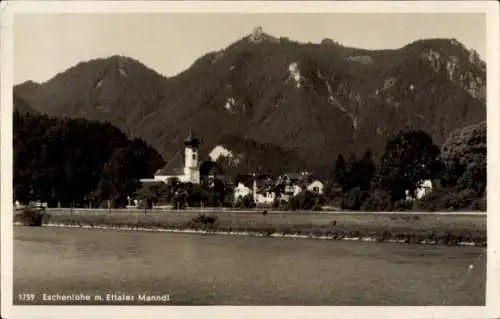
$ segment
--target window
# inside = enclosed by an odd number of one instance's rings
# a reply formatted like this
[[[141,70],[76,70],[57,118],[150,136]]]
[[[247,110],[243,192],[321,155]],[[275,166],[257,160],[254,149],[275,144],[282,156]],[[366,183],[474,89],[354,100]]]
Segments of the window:
[[[194,160],[195,162],[196,158],[196,153],[193,153],[192,156],[192,160]]]

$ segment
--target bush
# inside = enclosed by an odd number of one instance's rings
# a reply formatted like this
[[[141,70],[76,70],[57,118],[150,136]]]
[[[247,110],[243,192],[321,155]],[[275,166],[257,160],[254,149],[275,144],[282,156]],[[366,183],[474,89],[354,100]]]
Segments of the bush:
[[[223,206],[226,207],[232,207],[232,205],[234,201],[234,194],[231,192],[229,192],[225,194],[223,202]]]
[[[472,203],[477,199],[477,195],[474,191],[469,189],[465,189],[457,193],[450,193],[445,196],[444,203],[446,209],[451,209],[456,210],[465,209],[471,207]]]
[[[343,209],[354,210],[359,210],[366,199],[368,198],[369,194],[367,191],[363,191],[358,187],[356,187],[343,196],[341,203],[341,208]]]
[[[179,192],[173,196],[172,203],[173,207],[177,209],[183,209],[187,208],[187,192],[181,191],[183,192]]]
[[[200,214],[194,218],[186,224],[187,228],[192,228],[197,229],[202,228],[202,229],[215,227],[218,223],[218,218],[215,216],[208,216],[204,214]]]
[[[291,198],[287,204],[289,210],[313,210],[318,211],[322,209],[324,201],[324,197],[323,195],[307,191],[305,191]]]
[[[486,210],[486,197],[479,197],[475,191],[471,189],[458,190],[455,188],[449,188],[447,189],[436,189],[426,195],[416,202],[416,205],[419,210],[428,211],[464,210],[470,210],[468,209],[484,211]]]
[[[443,210],[445,206],[444,203],[444,198],[447,193],[445,189],[434,189],[429,193],[425,195],[420,199],[416,201],[414,205],[417,210],[426,211],[432,212],[435,211]]]
[[[483,212],[486,212],[487,210],[487,202],[486,198],[481,198],[479,199],[475,199],[472,203],[470,207],[471,210],[475,210]]]
[[[381,190],[376,190],[364,201],[362,209],[366,211],[390,211],[392,208],[391,197],[389,193],[385,191]]]
[[[410,200],[401,200],[394,203],[394,207],[393,210],[396,211],[412,211],[414,206],[414,201]]]
[[[25,226],[38,226],[38,227],[48,220],[49,214],[45,213],[45,209],[32,208],[30,207],[22,210],[22,212],[15,215],[14,218],[14,222],[19,222],[23,224]]]
[[[256,206],[256,205],[253,199],[253,195],[251,194],[249,194],[243,197],[239,197],[237,201],[235,206],[238,208],[255,208]]]
[[[216,223],[218,219],[217,218],[216,216],[209,216],[202,214],[200,214],[192,219],[193,224],[194,223],[207,225],[211,225]]]
[[[142,201],[141,199],[138,205],[138,208],[141,209],[152,209],[153,204],[152,200],[148,199],[143,199]]]

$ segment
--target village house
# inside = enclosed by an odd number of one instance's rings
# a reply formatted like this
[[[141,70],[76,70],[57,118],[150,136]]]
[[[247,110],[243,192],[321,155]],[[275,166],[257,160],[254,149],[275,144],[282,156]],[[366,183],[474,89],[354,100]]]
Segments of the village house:
[[[253,193],[251,186],[251,185],[248,186],[244,184],[246,183],[240,182],[239,181],[237,185],[234,189],[234,200],[237,201],[241,198],[245,197]]]
[[[283,175],[278,178],[278,183],[281,187],[280,195],[280,200],[288,201],[291,197],[296,196],[302,192],[306,190],[314,193],[323,194],[324,184],[319,180],[314,178],[314,175],[308,172],[302,172],[298,173],[288,173]]]
[[[246,174],[240,175],[236,178],[236,183],[237,185],[234,189],[234,198],[235,202],[242,198],[246,196],[251,195],[253,200],[257,205],[264,204],[272,204],[276,198],[276,193],[272,189],[275,182],[271,176],[267,176],[254,174]]]
[[[307,185],[306,189],[311,192],[319,194],[323,194],[323,190],[324,186],[322,182],[318,180],[314,180],[308,185]]]
[[[411,195],[408,190],[405,191],[407,200],[418,200],[425,196],[427,194],[431,192],[433,187],[433,184],[431,180],[424,180],[420,186],[417,189],[414,196]]]
[[[263,192],[258,192],[255,200],[257,205],[272,205],[274,202],[276,198],[276,193],[272,191],[261,191]]]
[[[313,178],[312,174],[305,172],[299,173],[291,173],[282,175],[275,178],[269,176],[265,176],[253,174],[239,176],[237,180],[237,186],[234,190],[234,197],[235,201],[251,194],[256,205],[271,205],[277,200],[284,201],[288,201],[293,197],[298,195],[305,190],[316,193],[322,194],[324,186],[322,182]]]

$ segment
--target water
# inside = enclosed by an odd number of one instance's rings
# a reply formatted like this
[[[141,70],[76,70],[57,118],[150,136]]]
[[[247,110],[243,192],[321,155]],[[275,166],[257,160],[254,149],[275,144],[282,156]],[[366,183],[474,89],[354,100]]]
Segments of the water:
[[[246,237],[82,229],[56,228],[32,228],[16,226],[14,230],[14,303],[19,304],[17,296],[21,293],[35,293],[38,299],[42,293],[79,293],[90,294],[123,293],[131,295],[139,293],[170,294],[170,304],[189,305],[356,305],[363,306],[386,305],[485,305],[486,257],[485,248],[410,245],[299,239]]]

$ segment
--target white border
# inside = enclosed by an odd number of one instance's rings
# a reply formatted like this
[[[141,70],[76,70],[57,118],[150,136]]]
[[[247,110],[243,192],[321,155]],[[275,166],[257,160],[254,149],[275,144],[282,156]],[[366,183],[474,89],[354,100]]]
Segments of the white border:
[[[500,159],[498,140],[500,136],[498,104],[499,85],[498,81],[499,19],[497,1],[399,1],[395,2],[387,1],[380,2],[372,1],[345,2],[306,1],[296,2],[198,1],[161,2],[131,1],[122,2],[114,1],[17,1],[13,2],[5,1],[0,4],[1,104],[0,114],[1,118],[1,232],[2,236],[1,257],[1,316],[5,318],[78,318],[116,316],[133,318],[143,316],[149,317],[190,318],[204,318],[211,316],[218,318],[259,318],[263,316],[285,316],[289,318],[333,318],[337,317],[354,318],[500,318],[500,264],[498,255],[500,215],[494,211],[488,218],[487,281],[486,307],[279,307],[232,307],[224,306],[200,307],[80,306],[12,306],[12,242],[12,129],[13,35],[12,31],[14,14],[22,12],[52,13],[101,12],[109,13],[166,12],[185,12],[280,13],[470,13],[487,13],[487,85],[488,155],[488,209],[500,207],[498,182],[499,178],[499,170],[496,166]]]

